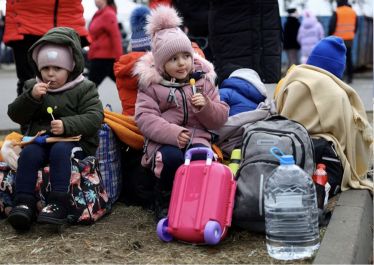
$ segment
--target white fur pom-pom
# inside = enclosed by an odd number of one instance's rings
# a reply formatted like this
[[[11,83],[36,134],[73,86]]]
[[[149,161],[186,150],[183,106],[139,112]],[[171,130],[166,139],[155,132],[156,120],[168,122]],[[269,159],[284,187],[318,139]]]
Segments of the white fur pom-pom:
[[[182,18],[178,16],[178,14],[175,9],[164,5],[159,5],[156,9],[152,10],[150,16],[147,16],[147,20],[148,24],[147,23],[146,30],[147,34],[152,36],[155,32],[163,29],[179,27],[182,23]]]

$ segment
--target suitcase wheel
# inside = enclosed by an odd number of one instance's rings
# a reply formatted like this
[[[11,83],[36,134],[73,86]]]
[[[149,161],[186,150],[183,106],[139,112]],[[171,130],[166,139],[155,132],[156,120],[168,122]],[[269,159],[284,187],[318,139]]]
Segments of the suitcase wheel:
[[[172,237],[172,235],[167,232],[168,224],[168,218],[163,218],[158,222],[157,229],[157,234],[159,238],[163,241],[167,242],[171,241]]]
[[[208,222],[205,227],[204,232],[204,237],[206,244],[210,245],[214,245],[218,243],[220,241],[221,237],[222,230],[220,225],[218,222],[214,221],[208,221]]]

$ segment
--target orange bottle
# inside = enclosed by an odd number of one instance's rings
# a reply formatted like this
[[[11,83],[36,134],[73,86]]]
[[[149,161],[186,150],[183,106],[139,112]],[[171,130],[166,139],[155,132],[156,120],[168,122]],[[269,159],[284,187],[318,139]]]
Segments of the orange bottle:
[[[314,173],[312,178],[314,182],[319,184],[323,186],[327,183],[328,179],[328,178],[327,174],[325,170],[326,168],[324,164],[319,164],[318,163],[317,168]]]

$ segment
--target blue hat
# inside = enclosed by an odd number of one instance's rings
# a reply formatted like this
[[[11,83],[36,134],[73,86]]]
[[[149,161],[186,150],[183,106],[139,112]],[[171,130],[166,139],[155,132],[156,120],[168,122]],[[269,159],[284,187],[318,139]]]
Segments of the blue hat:
[[[150,9],[146,6],[142,6],[135,8],[132,12],[130,17],[131,31],[132,29],[131,43],[132,51],[150,51],[151,49],[150,45],[151,41],[151,37],[145,33],[146,19],[147,15],[150,15]]]
[[[319,41],[312,51],[307,60],[306,64],[318,67],[323,69],[333,74],[339,78],[341,78],[345,69],[346,59],[346,47],[342,38],[334,36],[329,36]]]

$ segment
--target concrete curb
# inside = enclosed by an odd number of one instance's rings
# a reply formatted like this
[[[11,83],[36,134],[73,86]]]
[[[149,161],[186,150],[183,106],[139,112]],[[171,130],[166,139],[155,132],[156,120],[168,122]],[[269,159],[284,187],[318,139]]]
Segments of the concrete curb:
[[[373,198],[368,190],[348,190],[341,193],[329,224],[327,228],[318,252],[312,264],[368,264],[373,261]]]

